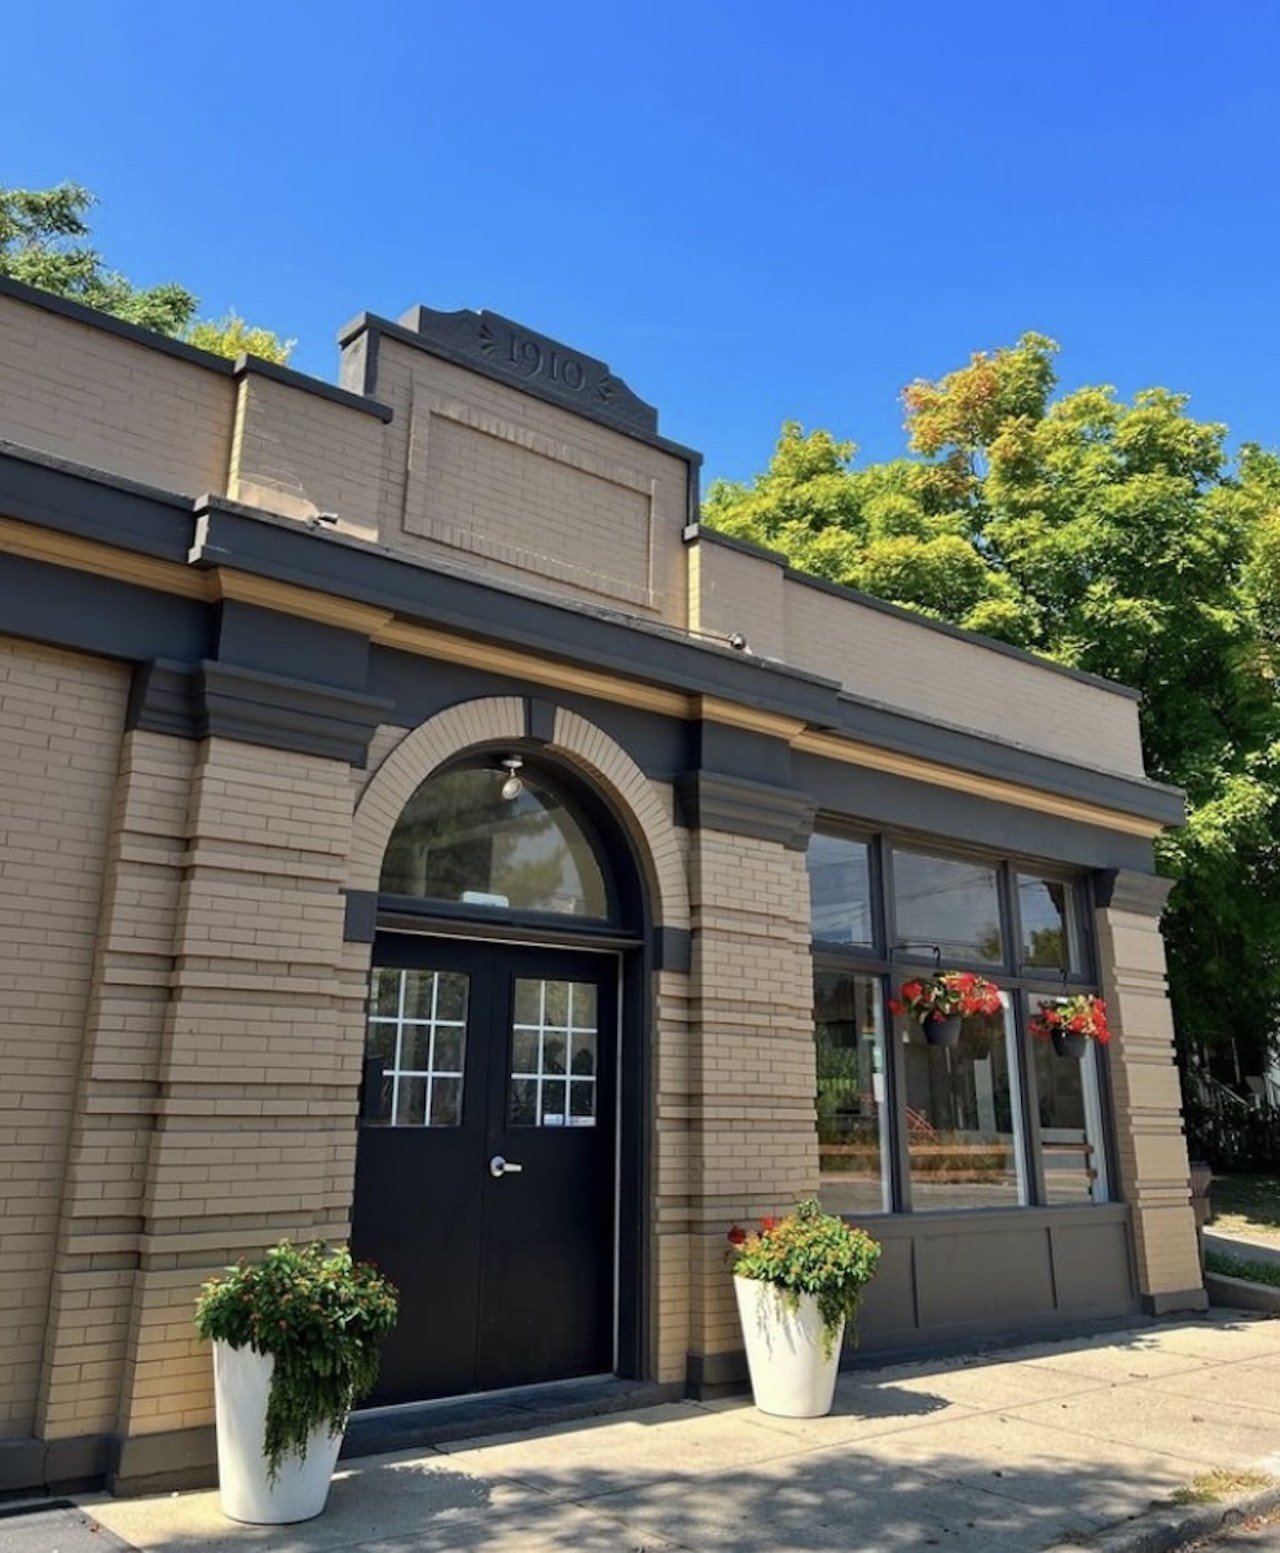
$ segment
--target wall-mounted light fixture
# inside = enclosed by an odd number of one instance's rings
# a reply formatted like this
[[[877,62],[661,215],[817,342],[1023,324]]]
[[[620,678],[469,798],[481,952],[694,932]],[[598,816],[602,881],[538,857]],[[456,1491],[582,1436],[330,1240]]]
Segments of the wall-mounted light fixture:
[[[524,782],[518,774],[523,764],[522,757],[508,757],[503,759],[501,763],[508,773],[507,777],[501,788],[501,795],[504,800],[513,801],[524,791]]]

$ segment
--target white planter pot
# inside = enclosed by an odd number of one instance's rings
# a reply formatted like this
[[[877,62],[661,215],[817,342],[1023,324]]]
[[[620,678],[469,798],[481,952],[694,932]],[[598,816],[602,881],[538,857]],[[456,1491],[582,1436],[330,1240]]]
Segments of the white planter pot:
[[[746,1349],[755,1405],[760,1411],[783,1417],[818,1417],[830,1412],[837,1378],[843,1323],[828,1358],[824,1353],[822,1323],[816,1296],[801,1295],[796,1309],[789,1305],[775,1285],[735,1276],[734,1283]]]
[[[266,1412],[275,1358],[247,1348],[235,1349],[220,1341],[213,1344],[218,1465],[221,1509],[232,1520],[255,1524],[282,1524],[309,1520],[323,1512],[341,1444],[341,1435],[333,1436],[323,1425],[312,1433],[305,1455],[286,1454],[274,1483],[270,1482],[264,1448]]]

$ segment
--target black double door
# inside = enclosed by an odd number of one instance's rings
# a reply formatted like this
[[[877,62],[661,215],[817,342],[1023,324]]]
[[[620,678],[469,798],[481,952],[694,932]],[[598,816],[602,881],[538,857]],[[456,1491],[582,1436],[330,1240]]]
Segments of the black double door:
[[[368,1405],[383,1405],[610,1371],[614,1364],[617,958],[607,955],[386,935],[375,943],[351,1235],[354,1255],[374,1261],[400,1288],[399,1322],[384,1347],[379,1385]]]

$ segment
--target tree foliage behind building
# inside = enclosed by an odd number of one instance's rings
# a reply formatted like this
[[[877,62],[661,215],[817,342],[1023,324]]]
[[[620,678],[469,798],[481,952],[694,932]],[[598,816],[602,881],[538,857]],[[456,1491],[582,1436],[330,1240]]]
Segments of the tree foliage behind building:
[[[1248,1071],[1257,1071],[1268,1043],[1275,1044],[1280,1006],[1280,720],[1275,689],[1280,653],[1280,457],[1250,444],[1230,458],[1224,425],[1192,419],[1186,396],[1153,387],[1125,402],[1108,386],[1056,393],[1055,342],[1029,333],[1014,346],[980,354],[936,382],[919,380],[905,389],[909,456],[858,468],[853,444],[788,423],[767,469],[749,484],[718,481],[709,489],[703,518],[717,529],[782,551],[796,567],[1140,689],[1142,737],[1149,775],[1187,788],[1190,822],[1157,845],[1160,869],[1177,881],[1165,919],[1176,1022],[1182,1046],[1221,1049],[1234,1039]],[[1076,754],[1083,764],[1106,764],[1086,743]]]
[[[92,244],[88,216],[96,198],[81,185],[65,182],[44,191],[0,187],[0,274],[220,355],[234,357],[246,352],[279,364],[288,360],[294,342],[283,340],[272,331],[249,325],[232,310],[217,320],[198,318],[199,299],[176,281],[140,288],[110,267]]]

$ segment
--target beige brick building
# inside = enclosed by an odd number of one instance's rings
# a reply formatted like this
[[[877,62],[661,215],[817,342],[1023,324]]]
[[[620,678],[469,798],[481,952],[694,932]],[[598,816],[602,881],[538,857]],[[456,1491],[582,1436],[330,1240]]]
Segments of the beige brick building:
[[[494,315],[412,309],[398,324],[365,315],[343,330],[340,388],[253,360],[226,361],[0,281],[0,973],[6,1131],[0,1200],[0,1492],[100,1481],[135,1487],[207,1481],[213,1470],[210,1366],[190,1327],[194,1291],[220,1265],[287,1237],[350,1238],[401,1283],[404,1309],[373,1404],[389,1405],[609,1373],[677,1391],[741,1387],[746,1370],[723,1252],[727,1227],[813,1195],[867,1225],[886,1249],[861,1322],[864,1352],[905,1351],[1203,1305],[1176,1085],[1151,840],[1181,816],[1180,795],[1145,779],[1131,693],[792,572],[781,558],[698,528],[698,455],[658,433],[656,414],[602,363]],[[954,1047],[932,1046],[887,1008],[897,984],[938,965],[979,970],[1003,988],[1002,1014],[968,1022]],[[1107,995],[1116,1039],[1077,1061],[1031,1039],[1029,1016],[1064,987]]]

